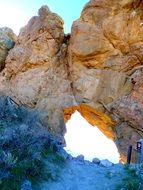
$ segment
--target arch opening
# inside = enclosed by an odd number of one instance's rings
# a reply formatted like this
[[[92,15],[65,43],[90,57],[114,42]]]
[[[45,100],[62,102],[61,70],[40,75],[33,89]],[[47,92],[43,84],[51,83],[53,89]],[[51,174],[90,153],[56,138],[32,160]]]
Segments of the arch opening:
[[[65,150],[74,157],[75,157],[82,154],[86,160],[92,161],[93,158],[99,158],[100,160],[107,159],[112,162],[115,163],[119,163],[120,159],[120,155],[116,146],[114,142],[115,136],[113,128],[114,124],[110,119],[106,115],[95,110],[89,106],[85,105],[81,105],[79,106],[72,107],[64,109],[64,116],[66,124],[66,129],[67,131],[64,137],[65,137],[66,145]]]

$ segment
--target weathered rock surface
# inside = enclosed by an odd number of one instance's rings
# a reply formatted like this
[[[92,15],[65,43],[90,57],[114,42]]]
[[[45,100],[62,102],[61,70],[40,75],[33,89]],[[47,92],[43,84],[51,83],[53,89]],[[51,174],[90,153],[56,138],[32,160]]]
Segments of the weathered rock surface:
[[[93,125],[97,125],[108,137],[116,140],[120,153],[125,156],[129,144],[135,144],[138,139],[142,136],[142,131],[143,121],[142,117],[143,111],[143,98],[142,94],[143,90],[142,76],[143,50],[143,0],[91,0],[84,8],[79,19],[73,23],[71,35],[65,36],[63,30],[63,21],[59,16],[52,12],[45,6],[41,7],[37,16],[32,18],[28,23],[21,31],[14,47],[7,56],[5,68],[0,75],[0,91],[11,96],[20,103],[44,111],[45,117],[51,125],[51,132],[59,136],[64,133],[64,125],[63,114],[65,118],[65,121],[69,119],[72,113],[77,110]]]
[[[98,110],[112,117],[116,122],[116,128],[112,128],[104,127],[105,134],[107,135],[106,130],[117,137],[117,144],[122,153],[126,156],[127,149],[129,144],[134,144],[134,150],[137,139],[141,137],[142,132],[138,133],[141,129],[143,124],[142,115],[142,105],[141,107],[142,91],[141,82],[134,83],[136,72],[140,72],[141,66],[143,62],[142,56],[143,40],[143,1],[123,0],[117,1],[119,0],[91,0],[83,9],[80,19],[79,19],[73,23],[69,48],[69,60],[73,90],[76,101],[80,104],[82,103],[87,104]],[[127,121],[125,126],[124,120]],[[91,117],[89,113],[89,119]],[[110,138],[112,135],[108,135]]]
[[[16,36],[11,29],[10,29],[6,27],[2,27],[4,28],[0,28],[0,71],[4,68],[5,64],[5,60],[9,50],[12,48],[13,48],[14,44],[16,40]]]
[[[123,1],[103,0],[99,1],[97,0],[93,0],[88,3],[85,7],[83,11],[79,20],[75,21],[72,27],[71,39],[69,49],[70,54],[71,70],[71,77],[73,84],[74,92],[75,97],[78,102],[93,103],[97,107],[103,103],[107,105],[109,104],[122,95],[129,94],[132,89],[132,84],[130,80],[128,80],[128,71],[129,71],[136,66],[141,64],[143,60],[138,55],[141,50],[143,46],[142,40],[143,38],[143,33],[142,18],[143,14],[141,11],[141,7],[136,7],[135,8],[136,4],[132,5],[134,1]],[[138,46],[139,51],[137,52],[131,50],[136,46]]]
[[[126,142],[128,142],[128,144],[132,144],[134,145],[133,148],[134,154],[135,156],[136,149],[136,145],[137,139],[138,139],[142,138],[143,132],[143,86],[143,73],[140,69],[139,71],[136,71],[132,76],[132,81],[134,84],[133,90],[132,91],[128,96],[124,96],[118,99],[114,104],[112,108],[114,114],[118,115],[120,117],[120,121],[121,123],[117,128],[117,143],[120,147],[124,153],[126,151],[125,146]]]
[[[22,29],[19,35],[16,43],[14,48],[10,52],[6,60],[6,65],[1,75],[1,80],[3,84],[3,87],[7,86],[6,90],[9,95],[13,96],[16,100],[22,104],[28,105],[31,107],[35,107],[45,111],[45,116],[51,124],[51,131],[61,134],[64,127],[63,113],[62,111],[63,107],[73,105],[73,100],[72,93],[70,87],[70,82],[68,79],[67,63],[66,54],[67,44],[63,42],[66,41],[63,30],[63,20],[56,14],[51,12],[47,6],[42,6],[38,13],[38,16],[34,17],[28,22],[27,26]]]

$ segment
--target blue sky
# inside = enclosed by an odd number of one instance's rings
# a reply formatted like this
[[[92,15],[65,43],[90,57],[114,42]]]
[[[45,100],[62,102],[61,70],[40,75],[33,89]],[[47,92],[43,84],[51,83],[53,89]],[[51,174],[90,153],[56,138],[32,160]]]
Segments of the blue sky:
[[[17,34],[20,28],[25,25],[32,16],[37,15],[37,12],[39,8],[43,5],[48,5],[52,12],[55,12],[59,14],[63,19],[65,23],[64,29],[65,28],[66,33],[70,32],[71,26],[73,21],[79,18],[81,11],[86,3],[89,1],[87,0],[70,0],[72,1],[64,0],[2,0],[4,1],[0,1],[0,27],[5,26],[12,28]]]

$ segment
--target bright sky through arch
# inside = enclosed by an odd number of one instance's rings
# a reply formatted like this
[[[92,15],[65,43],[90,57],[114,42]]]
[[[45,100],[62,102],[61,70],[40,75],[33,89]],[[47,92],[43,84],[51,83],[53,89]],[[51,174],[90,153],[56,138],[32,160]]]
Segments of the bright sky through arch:
[[[65,135],[66,146],[65,149],[68,153],[75,157],[81,154],[84,155],[85,159],[88,160],[92,161],[93,158],[99,158],[100,160],[107,159],[112,162],[114,163],[118,163],[120,159],[120,156],[116,146],[114,142],[106,137],[100,130],[96,127],[91,126],[81,115],[77,110],[74,114],[72,114],[71,118],[66,124],[67,133]]]
[[[38,9],[43,5],[48,5],[51,11],[56,13],[62,17],[65,23],[64,27],[65,31],[65,33],[69,33],[71,29],[72,22],[80,17],[80,14],[84,6],[88,1],[89,0],[74,0],[70,1],[66,0],[1,0],[0,3],[0,27],[6,26],[11,28],[17,34],[19,33],[19,29],[25,25],[26,25],[29,19],[33,16],[37,15]]]

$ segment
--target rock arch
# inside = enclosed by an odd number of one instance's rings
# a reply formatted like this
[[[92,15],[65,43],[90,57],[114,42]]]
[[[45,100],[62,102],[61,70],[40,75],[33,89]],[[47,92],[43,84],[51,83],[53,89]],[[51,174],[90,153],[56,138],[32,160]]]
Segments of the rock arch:
[[[64,134],[64,128],[63,109],[65,118],[69,118],[74,109],[78,109],[83,116],[92,124],[96,124],[108,137],[116,139],[116,143],[121,154],[126,155],[128,145],[134,144],[134,156],[135,152],[136,141],[143,136],[143,76],[142,66],[143,60],[143,5],[142,1],[126,0],[91,0],[84,8],[79,19],[73,23],[71,35],[65,36],[63,30],[63,21],[58,15],[51,12],[48,7],[44,6],[39,10],[38,16],[32,18],[28,23],[21,31],[15,44],[14,48],[10,50],[5,62],[5,67],[0,74],[0,92],[6,95],[12,96],[17,102],[43,111],[47,120],[51,125],[51,132],[57,136]]]

